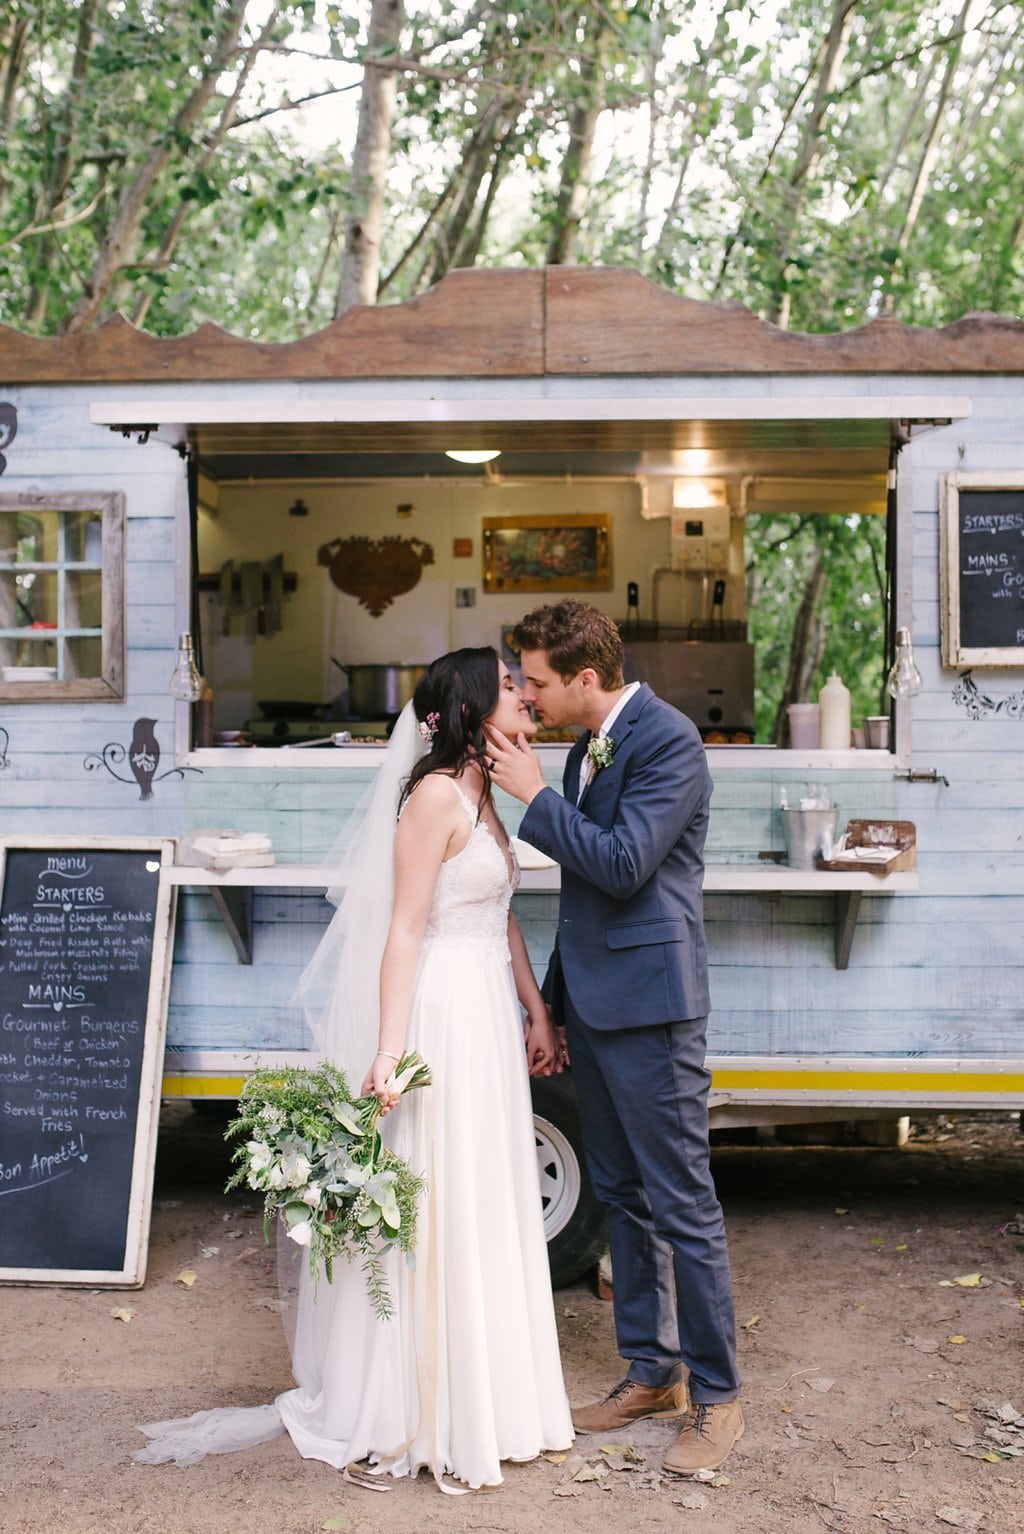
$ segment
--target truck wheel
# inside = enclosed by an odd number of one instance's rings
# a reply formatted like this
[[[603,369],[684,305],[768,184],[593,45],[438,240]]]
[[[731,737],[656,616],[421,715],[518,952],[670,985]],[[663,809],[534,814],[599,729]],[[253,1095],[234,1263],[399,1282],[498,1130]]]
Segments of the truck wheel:
[[[593,1268],[607,1244],[604,1214],[593,1192],[586,1169],[571,1074],[531,1081],[535,1132],[545,1230],[553,1287],[571,1285]]]

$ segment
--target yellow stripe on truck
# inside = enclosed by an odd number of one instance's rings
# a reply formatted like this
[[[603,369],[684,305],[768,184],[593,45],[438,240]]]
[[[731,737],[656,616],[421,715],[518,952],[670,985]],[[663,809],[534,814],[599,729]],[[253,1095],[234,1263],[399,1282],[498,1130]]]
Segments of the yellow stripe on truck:
[[[1024,1074],[996,1072],[894,1072],[863,1070],[805,1070],[795,1071],[722,1069],[713,1072],[712,1090],[802,1091],[819,1090],[900,1093],[914,1092],[987,1093],[1003,1095],[1024,1092]]]

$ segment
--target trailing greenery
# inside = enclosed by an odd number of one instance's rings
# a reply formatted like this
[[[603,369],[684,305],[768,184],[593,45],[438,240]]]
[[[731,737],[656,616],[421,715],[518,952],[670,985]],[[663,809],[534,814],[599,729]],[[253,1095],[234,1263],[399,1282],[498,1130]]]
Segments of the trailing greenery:
[[[411,1257],[415,1243],[417,1204],[426,1184],[398,1155],[383,1143],[378,1126],[382,1107],[376,1096],[353,1098],[345,1074],[326,1062],[315,1068],[258,1069],[248,1077],[226,1137],[247,1137],[232,1153],[238,1168],[226,1188],[244,1184],[264,1194],[264,1229],[267,1240],[279,1215],[289,1238],[308,1248],[314,1285],[322,1268],[331,1283],[336,1259],[360,1260],[372,1302],[382,1320],[392,1316],[392,1303],[382,1263],[383,1254],[395,1246]],[[392,1080],[396,1094],[430,1085],[429,1069],[417,1054],[407,1054],[397,1063]]]

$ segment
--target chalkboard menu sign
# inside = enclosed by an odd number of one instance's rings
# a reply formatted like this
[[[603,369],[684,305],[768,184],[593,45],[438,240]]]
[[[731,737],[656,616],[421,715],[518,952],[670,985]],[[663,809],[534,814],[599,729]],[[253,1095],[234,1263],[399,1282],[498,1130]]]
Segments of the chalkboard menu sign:
[[[144,1278],[171,946],[173,891],[161,877],[161,867],[174,861],[170,839],[47,838],[0,838],[0,1281],[139,1285]]]
[[[943,511],[943,659],[946,665],[1024,665],[1024,475],[963,473],[946,476]]]

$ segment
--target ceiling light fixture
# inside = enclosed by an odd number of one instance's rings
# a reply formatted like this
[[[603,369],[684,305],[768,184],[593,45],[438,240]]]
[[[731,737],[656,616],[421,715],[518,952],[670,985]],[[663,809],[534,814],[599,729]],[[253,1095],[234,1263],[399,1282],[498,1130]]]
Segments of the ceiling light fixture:
[[[476,450],[445,450],[445,456],[458,462],[471,465],[484,464],[500,456],[500,450],[480,449]]]

